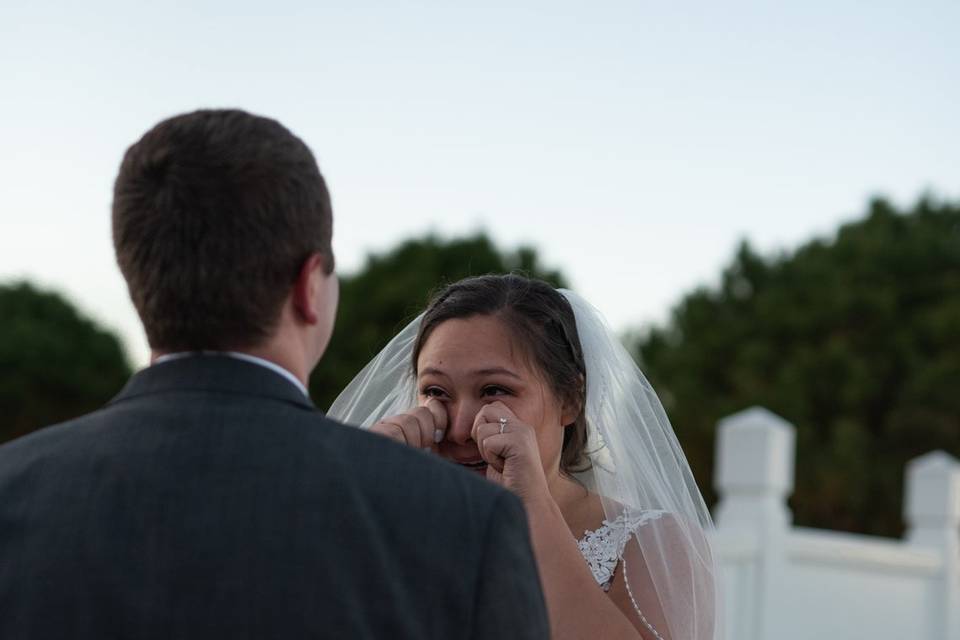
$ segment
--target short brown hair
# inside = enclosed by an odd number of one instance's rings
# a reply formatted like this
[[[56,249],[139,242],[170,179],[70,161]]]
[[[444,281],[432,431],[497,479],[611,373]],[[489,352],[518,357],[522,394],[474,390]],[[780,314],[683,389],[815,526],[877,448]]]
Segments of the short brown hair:
[[[585,414],[586,367],[573,310],[568,300],[548,283],[516,274],[470,277],[447,286],[434,297],[423,316],[412,354],[412,365],[415,373],[420,352],[435,328],[447,320],[483,316],[494,316],[501,319],[522,345],[526,345],[534,362],[551,386],[556,396],[578,410],[574,421],[564,426],[560,465],[560,471],[568,475],[588,469],[590,464],[587,454],[587,424]]]
[[[328,191],[310,148],[278,122],[237,110],[203,110],[174,117],[159,123],[126,151],[115,183],[112,214],[115,254],[152,348],[165,351],[234,349],[258,345],[274,331],[283,302],[305,261],[316,252],[324,257],[327,274],[333,271],[331,204]]]

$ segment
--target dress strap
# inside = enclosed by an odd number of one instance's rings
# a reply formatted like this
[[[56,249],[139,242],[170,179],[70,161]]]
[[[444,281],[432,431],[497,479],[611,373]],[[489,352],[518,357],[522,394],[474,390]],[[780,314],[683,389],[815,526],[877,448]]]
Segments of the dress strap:
[[[666,512],[658,510],[647,510],[625,509],[615,519],[603,521],[600,527],[595,530],[588,530],[578,542],[578,546],[596,581],[604,590],[608,590],[617,566],[621,560],[626,544],[631,536],[642,526],[663,516]]]

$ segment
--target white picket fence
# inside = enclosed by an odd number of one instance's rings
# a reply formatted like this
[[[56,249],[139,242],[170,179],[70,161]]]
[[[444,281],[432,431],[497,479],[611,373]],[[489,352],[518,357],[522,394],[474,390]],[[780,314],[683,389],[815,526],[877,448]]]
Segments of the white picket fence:
[[[904,516],[909,528],[904,540],[898,540],[794,527],[786,501],[794,488],[795,430],[792,425],[763,408],[753,408],[726,418],[718,426],[715,485],[721,498],[714,513],[717,525],[716,544],[723,570],[727,640],[899,639],[924,640],[960,640],[960,462],[945,453],[933,452],[911,461],[906,470]]]

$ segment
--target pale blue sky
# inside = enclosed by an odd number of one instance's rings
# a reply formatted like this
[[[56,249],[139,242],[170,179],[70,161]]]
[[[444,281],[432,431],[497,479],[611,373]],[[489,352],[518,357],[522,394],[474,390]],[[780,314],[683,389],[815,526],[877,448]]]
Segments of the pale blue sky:
[[[111,185],[124,149],[160,118],[199,107],[236,106],[279,119],[311,145],[332,188],[335,210],[335,248],[342,271],[357,269],[366,254],[432,229],[448,235],[485,228],[505,247],[531,242],[621,329],[661,319],[686,290],[714,279],[743,236],[765,251],[789,248],[860,214],[870,194],[885,194],[906,205],[927,188],[952,199],[960,196],[960,46],[957,42],[960,2],[826,2],[762,3],[542,2],[486,3],[469,8],[449,2],[250,2],[133,3],[33,3],[5,0],[0,7],[0,280],[24,276],[67,293],[88,313],[122,333],[135,363],[145,363],[146,346],[114,262],[108,226]]]

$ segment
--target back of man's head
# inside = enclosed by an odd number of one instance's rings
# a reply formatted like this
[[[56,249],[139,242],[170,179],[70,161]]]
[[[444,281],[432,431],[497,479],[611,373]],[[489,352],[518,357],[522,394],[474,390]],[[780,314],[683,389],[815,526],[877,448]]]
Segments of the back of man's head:
[[[270,336],[276,325],[284,302],[306,259],[321,253],[326,274],[333,271],[331,203],[327,189],[309,147],[278,122],[237,110],[204,110],[174,117],[158,124],[127,150],[115,183],[113,206],[113,237],[118,263],[154,351],[229,350],[256,346]]]

